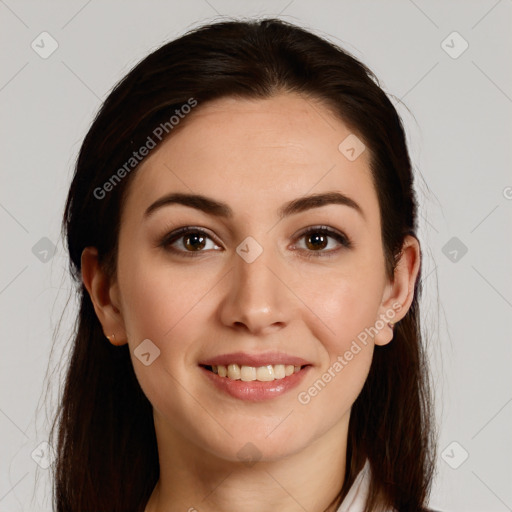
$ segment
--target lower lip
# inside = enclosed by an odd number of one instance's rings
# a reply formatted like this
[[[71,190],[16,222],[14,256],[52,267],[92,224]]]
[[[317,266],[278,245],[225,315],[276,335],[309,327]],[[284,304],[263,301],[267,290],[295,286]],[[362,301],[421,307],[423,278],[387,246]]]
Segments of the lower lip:
[[[297,372],[282,379],[277,379],[265,382],[261,381],[250,381],[234,380],[227,377],[221,377],[202,366],[200,368],[217,388],[235,398],[250,401],[262,401],[278,397],[298,386],[312,366],[306,366]]]

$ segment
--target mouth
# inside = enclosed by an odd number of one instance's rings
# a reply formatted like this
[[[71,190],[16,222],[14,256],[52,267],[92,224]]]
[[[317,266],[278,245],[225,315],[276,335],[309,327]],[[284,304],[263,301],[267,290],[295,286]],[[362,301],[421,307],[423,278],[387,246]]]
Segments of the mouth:
[[[286,394],[299,385],[313,369],[313,364],[309,361],[298,356],[279,351],[270,351],[257,354],[240,351],[218,355],[206,360],[198,361],[199,368],[213,388],[234,398],[246,401],[259,401],[272,399]]]
[[[313,368],[313,364],[297,365],[271,364],[254,367],[233,363],[225,365],[200,364],[199,368],[210,384],[220,393],[242,401],[259,402],[274,399],[286,394],[298,386]]]
[[[208,365],[200,364],[200,366],[222,378],[226,378],[232,380],[237,380],[245,382],[257,381],[262,382],[270,382],[276,380],[281,380],[298,373],[305,368],[311,366],[310,364],[300,365],[270,364],[259,366],[251,366],[233,363],[226,365]]]

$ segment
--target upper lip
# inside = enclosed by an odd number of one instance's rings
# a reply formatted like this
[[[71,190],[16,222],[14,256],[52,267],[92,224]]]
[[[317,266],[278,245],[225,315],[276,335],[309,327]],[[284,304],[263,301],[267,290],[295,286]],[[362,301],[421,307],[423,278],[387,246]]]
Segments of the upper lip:
[[[241,352],[234,352],[236,353],[223,354],[200,362],[199,365],[210,366],[214,366],[234,364],[257,367],[268,365],[275,365],[279,364],[299,366],[310,365],[311,363],[299,357],[280,352],[271,352],[256,354],[252,354]]]

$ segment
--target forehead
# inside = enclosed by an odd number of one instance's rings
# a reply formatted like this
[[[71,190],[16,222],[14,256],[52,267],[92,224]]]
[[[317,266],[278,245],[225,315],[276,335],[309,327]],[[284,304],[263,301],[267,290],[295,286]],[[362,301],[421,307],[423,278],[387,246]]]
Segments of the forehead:
[[[185,119],[183,125],[142,162],[132,180],[125,204],[125,208],[142,208],[162,195],[174,191],[206,195],[229,203],[235,212],[257,213],[275,203],[275,210],[284,202],[304,195],[329,191],[339,191],[354,198],[372,216],[378,213],[378,204],[369,167],[370,154],[367,147],[355,160],[347,157],[345,140],[352,146],[356,136],[342,121],[319,102],[296,94],[286,93],[267,99],[249,99],[225,98],[198,105]]]

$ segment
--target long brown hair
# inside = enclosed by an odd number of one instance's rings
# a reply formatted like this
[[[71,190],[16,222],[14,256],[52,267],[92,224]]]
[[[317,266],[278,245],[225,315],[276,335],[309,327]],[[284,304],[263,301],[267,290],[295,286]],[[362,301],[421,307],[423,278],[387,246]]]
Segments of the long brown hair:
[[[134,166],[102,194],[98,192],[131,157],[161,123],[169,122],[170,116],[193,98],[200,104],[223,97],[267,98],[279,92],[296,92],[326,104],[365,144],[370,151],[372,175],[379,202],[387,274],[391,279],[406,235],[416,236],[417,208],[411,164],[401,119],[373,73],[345,50],[308,31],[277,19],[225,21],[200,27],[168,43],[145,58],[120,81],[103,104],[82,144],[65,208],[63,228],[70,257],[70,270],[76,281],[80,306],[64,388],[49,440],[58,454],[54,468],[54,501],[57,512],[119,512],[143,510],[159,477],[159,463],[151,404],[141,390],[133,370],[128,345],[115,347],[106,340],[81,277],[81,253],[86,246],[95,246],[106,269],[114,276],[123,193],[138,168]],[[411,512],[425,511],[434,470],[435,450],[428,368],[422,343],[418,302],[421,290],[421,270],[410,310],[396,326],[392,343],[376,348],[366,384],[351,409],[345,477],[335,504],[341,502],[367,458],[371,464],[372,476],[366,511],[377,511],[383,506]]]

